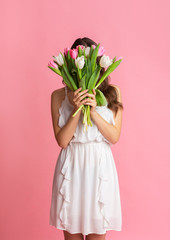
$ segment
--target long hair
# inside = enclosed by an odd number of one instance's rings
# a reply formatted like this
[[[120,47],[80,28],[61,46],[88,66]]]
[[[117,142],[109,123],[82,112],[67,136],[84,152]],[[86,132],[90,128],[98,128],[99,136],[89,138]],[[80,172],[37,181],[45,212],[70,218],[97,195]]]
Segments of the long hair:
[[[108,108],[112,109],[115,113],[116,115],[119,108],[123,109],[123,105],[122,103],[118,101],[118,94],[117,90],[113,85],[112,87],[109,83],[111,79],[111,77],[109,76],[99,85],[98,89],[103,93],[107,100],[108,104]],[[76,46],[81,45],[85,46],[86,47],[93,45],[97,46],[97,43],[92,40],[92,39],[85,37],[84,38],[80,38],[76,39],[71,47],[71,49],[76,48]],[[99,82],[101,77],[104,73],[105,72],[104,68],[101,68],[100,75],[98,80],[97,83]],[[97,63],[99,63],[101,56],[98,56],[97,59]],[[64,82],[63,80],[63,84],[65,84]]]

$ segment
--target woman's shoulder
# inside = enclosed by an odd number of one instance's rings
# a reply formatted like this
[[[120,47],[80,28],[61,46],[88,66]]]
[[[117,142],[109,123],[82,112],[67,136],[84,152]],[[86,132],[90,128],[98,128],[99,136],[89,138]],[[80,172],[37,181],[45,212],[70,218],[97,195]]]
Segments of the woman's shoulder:
[[[60,88],[55,90],[52,90],[54,91],[50,94],[54,96],[62,95],[64,92],[65,87]]]
[[[54,92],[51,93],[51,99],[54,100],[58,100],[63,99],[63,98],[65,94],[65,87],[62,88],[60,88],[52,91]]]
[[[51,94],[51,105],[54,106],[55,106],[55,110],[56,109],[56,105],[58,109],[61,105],[61,104],[65,97],[65,89],[63,89],[66,87],[62,87],[64,88],[61,88],[54,90],[53,91]]]

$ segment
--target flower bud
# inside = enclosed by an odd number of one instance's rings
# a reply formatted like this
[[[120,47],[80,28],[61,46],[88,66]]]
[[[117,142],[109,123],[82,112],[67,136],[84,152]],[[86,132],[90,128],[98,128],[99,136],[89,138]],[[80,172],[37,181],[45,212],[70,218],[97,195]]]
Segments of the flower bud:
[[[83,45],[80,45],[76,46],[77,51],[79,48],[80,46],[83,52],[84,49],[86,47]]]
[[[85,63],[84,58],[84,56],[80,56],[82,57],[77,57],[77,59],[75,59],[75,63],[76,67],[79,67],[77,68],[82,69],[83,68]]]
[[[50,67],[58,69],[58,65],[52,60],[50,62],[49,60],[48,66],[50,66]]]
[[[104,47],[100,46],[99,45],[98,56],[102,56],[103,55],[105,51]]]
[[[76,58],[78,54],[78,50],[76,49],[70,49],[70,55],[72,59],[75,59]]]
[[[70,48],[65,48],[64,51],[65,56],[67,56],[68,50],[69,52]]]
[[[115,61],[115,62],[121,59],[123,59],[123,57],[117,57]]]
[[[62,54],[61,53],[57,56],[53,56],[56,62],[61,66],[65,63],[64,62]]]
[[[113,61],[108,57],[110,56],[106,56],[105,53],[101,58],[99,62],[99,65],[104,68],[106,68],[111,65]]]
[[[85,56],[88,56],[90,52],[90,47],[89,46],[85,48]]]

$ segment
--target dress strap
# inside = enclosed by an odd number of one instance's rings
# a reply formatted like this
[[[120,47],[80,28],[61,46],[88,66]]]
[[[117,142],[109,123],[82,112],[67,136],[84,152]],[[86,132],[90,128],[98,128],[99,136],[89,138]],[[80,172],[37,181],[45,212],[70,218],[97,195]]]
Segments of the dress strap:
[[[67,96],[67,86],[65,86],[65,99]]]

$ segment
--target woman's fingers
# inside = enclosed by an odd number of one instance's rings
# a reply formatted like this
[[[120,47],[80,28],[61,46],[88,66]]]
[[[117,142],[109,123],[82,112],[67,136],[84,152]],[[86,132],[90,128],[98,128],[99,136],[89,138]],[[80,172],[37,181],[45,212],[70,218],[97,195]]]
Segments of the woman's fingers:
[[[78,89],[74,91],[74,96],[78,96],[76,95],[80,96],[89,90],[87,89],[86,89],[82,91],[81,92],[81,88]]]
[[[80,87],[79,89],[78,89],[74,91],[74,95],[73,102],[78,106],[79,106],[83,104],[96,105],[96,97],[95,99],[96,94],[95,89],[93,89],[93,93],[95,94],[92,94],[88,93],[88,89],[86,89],[82,91]]]
[[[74,99],[73,100],[76,105],[79,105],[81,103],[82,105],[82,101],[81,100],[87,96],[86,94],[88,91],[88,89],[86,89],[82,91],[81,92],[81,88],[80,88],[75,91],[74,92]]]
[[[91,97],[89,98],[87,98],[84,104],[89,105],[91,106],[91,110],[95,111],[92,109],[95,109],[96,105],[96,96],[95,98],[96,94],[95,89],[93,89],[93,92],[94,94],[87,93],[87,97]]]
[[[87,96],[92,97],[92,99],[95,99],[95,95],[93,94],[87,93]]]
[[[80,90],[81,92],[81,88],[78,88],[78,89],[74,91],[74,95],[76,96],[77,95]]]

